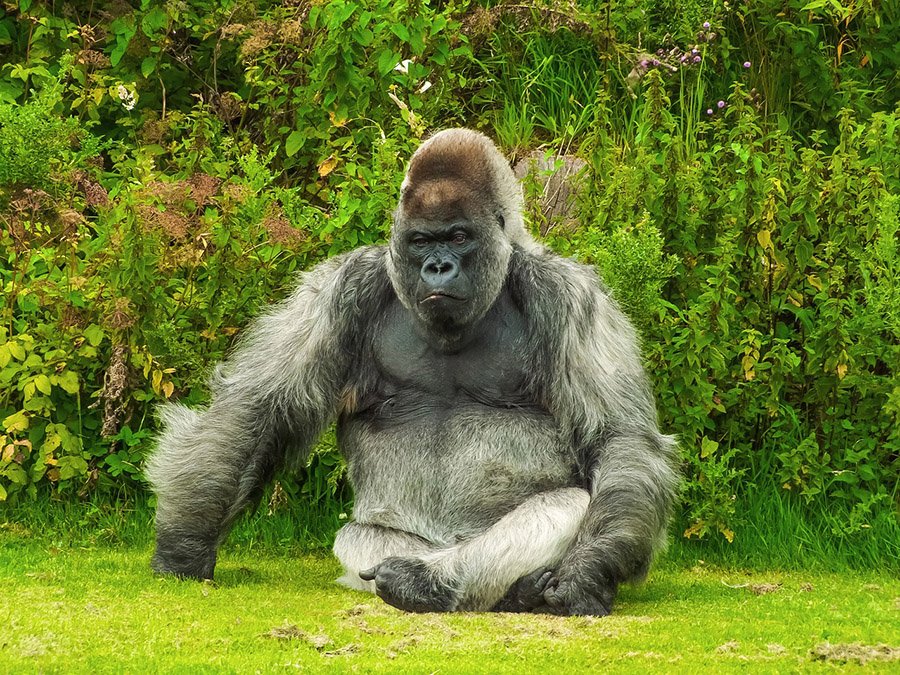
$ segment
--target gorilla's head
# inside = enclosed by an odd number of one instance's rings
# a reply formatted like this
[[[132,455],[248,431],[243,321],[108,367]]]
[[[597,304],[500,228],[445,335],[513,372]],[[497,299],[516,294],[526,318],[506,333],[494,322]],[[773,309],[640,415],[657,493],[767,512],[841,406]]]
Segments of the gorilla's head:
[[[478,322],[492,306],[502,290],[514,244],[527,248],[538,246],[524,228],[521,189],[504,157],[487,137],[469,129],[449,129],[436,134],[423,144],[412,157],[401,190],[400,202],[394,214],[390,251],[389,271],[393,285],[401,301],[431,333],[451,340]]]

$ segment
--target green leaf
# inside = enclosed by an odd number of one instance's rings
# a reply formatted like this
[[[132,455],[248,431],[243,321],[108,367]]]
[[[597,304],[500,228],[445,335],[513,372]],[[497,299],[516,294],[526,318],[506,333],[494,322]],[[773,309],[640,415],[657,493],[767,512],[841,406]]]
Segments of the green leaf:
[[[701,442],[701,448],[700,457],[704,459],[712,455],[718,448],[719,444],[716,442],[704,436]]]
[[[142,60],[141,66],[141,73],[143,77],[147,78],[153,73],[156,68],[157,64],[156,58],[152,57],[147,57]]]
[[[60,458],[58,463],[59,475],[60,480],[66,480],[77,476],[84,475],[88,469],[88,464],[82,457],[76,456],[65,456]]]
[[[387,74],[399,63],[400,59],[396,53],[389,49],[385,49],[380,52],[377,61],[377,66],[379,74],[383,76]]]
[[[165,11],[159,7],[155,7],[142,17],[141,23],[141,27],[145,35],[152,38],[155,33],[165,28],[168,23],[168,17]]]
[[[104,332],[102,328],[96,324],[92,324],[84,330],[83,335],[91,345],[95,347],[100,345],[104,337]]]
[[[289,157],[295,155],[304,145],[306,138],[306,134],[298,130],[294,130],[286,139],[285,148],[286,153]]]
[[[110,57],[111,65],[116,66],[124,55],[136,31],[136,27],[133,24],[133,17],[129,16],[117,19],[110,24],[110,28],[115,35],[116,40],[116,44],[110,53]]]
[[[79,391],[80,387],[77,373],[73,371],[68,370],[57,376],[57,384],[65,391],[70,394],[75,394]]]
[[[11,359],[11,354],[7,343],[3,343],[5,344],[0,345],[0,368],[3,368],[7,366]]]
[[[2,21],[4,22],[0,22],[0,45],[7,45],[12,43],[12,36],[8,26],[7,21]]]
[[[25,431],[29,425],[29,418],[23,411],[19,411],[5,418],[2,423],[4,429],[8,432]]]
[[[34,382],[37,389],[46,395],[50,395],[52,391],[52,387],[49,378],[46,374],[40,374],[35,377]]]
[[[401,24],[392,24],[390,28],[391,32],[395,34],[402,42],[408,43],[410,38],[409,32],[407,28]]]
[[[110,52],[110,61],[111,65],[116,66],[120,62],[126,51],[130,40],[117,40],[116,47]]]
[[[17,360],[22,361],[25,359],[25,351],[23,346],[17,342],[11,341],[6,343],[6,345],[10,355]]]
[[[799,269],[804,270],[812,257],[813,251],[813,246],[807,239],[801,238],[797,243],[795,249],[795,254]]]

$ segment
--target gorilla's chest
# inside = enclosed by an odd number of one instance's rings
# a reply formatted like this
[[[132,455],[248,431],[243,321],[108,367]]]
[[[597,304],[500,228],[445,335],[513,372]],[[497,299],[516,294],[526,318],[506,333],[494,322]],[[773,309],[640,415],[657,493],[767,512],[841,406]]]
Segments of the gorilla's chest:
[[[502,298],[483,321],[477,334],[456,351],[447,353],[433,347],[417,327],[406,309],[397,302],[392,305],[377,330],[374,342],[375,366],[379,376],[381,393],[394,400],[395,407],[408,398],[421,413],[422,406],[430,403],[441,410],[472,405],[502,408],[528,406],[533,403],[525,390],[526,372],[524,361],[525,322],[518,310],[506,298]]]
[[[414,532],[432,541],[449,542],[485,528],[535,492],[571,484],[576,470],[573,452],[552,416],[540,406],[527,389],[525,320],[503,298],[471,343],[454,353],[442,353],[428,344],[399,303],[388,309],[373,336],[372,368],[375,378],[361,391],[354,413],[343,415],[338,429],[341,446],[348,460],[355,496],[354,516],[360,521]]]

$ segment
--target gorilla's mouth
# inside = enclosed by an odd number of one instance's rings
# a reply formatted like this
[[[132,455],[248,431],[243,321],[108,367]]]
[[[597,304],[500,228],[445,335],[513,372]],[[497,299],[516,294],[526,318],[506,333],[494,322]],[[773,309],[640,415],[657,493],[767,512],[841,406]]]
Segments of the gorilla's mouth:
[[[420,304],[445,300],[463,301],[463,298],[444,291],[433,291],[420,301]]]

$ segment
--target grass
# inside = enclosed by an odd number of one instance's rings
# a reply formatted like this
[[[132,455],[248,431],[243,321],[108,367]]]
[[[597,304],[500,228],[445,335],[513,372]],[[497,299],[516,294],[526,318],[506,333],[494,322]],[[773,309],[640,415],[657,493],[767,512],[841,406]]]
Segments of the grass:
[[[669,558],[644,585],[622,589],[615,615],[600,619],[497,614],[411,615],[392,609],[374,597],[337,587],[338,564],[326,553],[308,554],[251,538],[252,522],[241,526],[223,550],[214,585],[157,578],[149,573],[150,529],[144,508],[133,514],[113,520],[113,511],[79,520],[73,511],[57,516],[73,524],[66,531],[29,528],[61,523],[46,511],[43,522],[34,515],[29,525],[0,517],[0,578],[4,579],[0,605],[0,672],[270,672],[304,670],[383,672],[577,672],[600,668],[621,672],[656,670],[674,672],[751,670],[761,672],[803,671],[837,663],[888,670],[900,665],[900,580],[887,572],[751,572],[696,562],[693,567]]]

